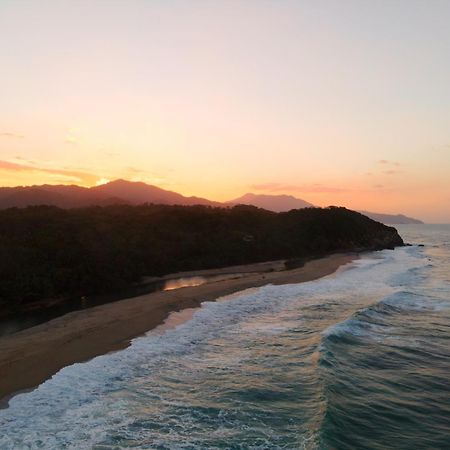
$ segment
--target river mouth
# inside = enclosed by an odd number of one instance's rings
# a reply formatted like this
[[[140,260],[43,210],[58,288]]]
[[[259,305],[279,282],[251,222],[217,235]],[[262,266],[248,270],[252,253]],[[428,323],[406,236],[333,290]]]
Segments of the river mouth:
[[[169,291],[211,283],[241,278],[250,273],[228,273],[230,274],[206,275],[199,276],[195,275],[161,279],[136,285],[118,293],[85,297],[75,297],[59,301],[55,301],[51,304],[46,302],[37,307],[13,316],[8,316],[0,320],[0,337],[12,334],[35,326],[72,312],[87,309],[116,301],[156,292]]]

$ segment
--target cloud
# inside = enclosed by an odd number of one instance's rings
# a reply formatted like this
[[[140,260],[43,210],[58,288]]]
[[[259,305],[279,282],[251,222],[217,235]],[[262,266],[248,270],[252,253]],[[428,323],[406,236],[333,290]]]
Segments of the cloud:
[[[51,173],[47,175],[50,178],[54,181],[60,183],[76,183],[74,184],[80,183],[81,179],[75,176],[67,175],[59,173]]]
[[[397,167],[400,167],[401,165],[401,163],[397,161],[392,161],[384,159],[380,159],[378,162],[378,164],[385,165],[389,165]]]
[[[379,160],[378,159],[378,164],[382,165],[384,169],[380,172],[386,175],[396,175],[402,173],[402,171],[398,169],[401,167],[401,163],[397,161],[394,161],[383,159]]]
[[[11,132],[2,132],[1,134],[0,132],[0,137],[16,139],[20,139],[24,138],[24,135],[19,134]]]
[[[25,162],[25,163],[32,164],[32,166],[36,162],[30,159],[19,156],[15,156],[15,157],[9,160],[13,162],[16,161],[17,161],[21,164]]]
[[[130,166],[126,168],[128,172],[135,173],[146,173],[146,171],[142,169],[134,167],[130,167]]]
[[[4,161],[0,160],[0,170],[17,171],[32,170],[35,168],[28,166],[12,162]]]
[[[250,186],[252,189],[260,191],[277,192],[283,191],[311,193],[333,193],[344,192],[349,191],[349,189],[340,187],[329,186],[325,186],[319,183],[311,184],[297,185],[277,183],[273,182],[267,182],[269,183],[254,184]]]
[[[0,171],[16,172],[45,173],[51,178],[59,178],[63,181],[69,181],[85,185],[93,185],[98,180],[98,176],[85,172],[73,170],[55,168],[32,165],[3,160],[0,160]]]

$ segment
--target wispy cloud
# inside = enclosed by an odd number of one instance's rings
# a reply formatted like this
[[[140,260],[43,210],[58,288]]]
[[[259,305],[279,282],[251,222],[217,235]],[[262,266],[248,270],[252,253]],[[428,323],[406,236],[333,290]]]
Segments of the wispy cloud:
[[[378,159],[378,164],[399,167],[401,166],[401,163],[397,161],[393,161],[384,159],[380,159],[379,161]]]
[[[24,138],[24,135],[18,134],[19,133],[9,132],[1,132],[0,135],[1,138],[5,138],[20,139]]]
[[[131,181],[142,182],[155,185],[168,187],[167,184],[168,180],[166,175],[159,173],[154,172],[150,172],[144,169],[139,168],[130,166],[127,166],[125,174],[126,178]]]
[[[81,181],[79,177],[65,174],[58,173],[52,174],[54,173],[51,173],[47,175],[52,181],[65,184],[70,183],[76,184],[80,184],[80,180]]]
[[[96,183],[98,176],[85,172],[72,170],[41,166],[29,163],[25,164],[13,161],[0,160],[0,171],[15,172],[30,172],[44,173],[48,175],[49,179],[53,179],[58,178],[62,181],[68,181],[85,185],[91,185]]]
[[[15,156],[15,157],[10,159],[11,162],[17,161],[21,164],[25,162],[26,163],[31,164],[35,164],[35,161],[32,160],[21,156]]]
[[[382,166],[379,173],[381,173],[385,175],[391,175],[389,176],[396,175],[402,173],[400,169],[402,165],[400,162],[385,159],[381,159],[377,161],[379,165]]]

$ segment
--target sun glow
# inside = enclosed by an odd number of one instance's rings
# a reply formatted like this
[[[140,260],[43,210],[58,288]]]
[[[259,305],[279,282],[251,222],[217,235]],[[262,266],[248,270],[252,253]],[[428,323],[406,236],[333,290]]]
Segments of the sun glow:
[[[107,178],[101,177],[103,178],[101,178],[95,182],[96,186],[97,186],[109,183],[111,180]]]
[[[442,207],[450,202],[450,140],[448,118],[450,114],[450,60],[441,56],[448,53],[450,4],[443,2],[433,7],[422,7],[419,2],[382,2],[364,7],[353,1],[345,8],[332,1],[316,6],[314,2],[232,2],[206,2],[191,8],[188,2],[115,2],[109,5],[106,19],[102,2],[89,2],[89,14],[83,2],[69,2],[62,8],[57,1],[31,3],[9,2],[0,15],[2,67],[9,69],[0,72],[0,185],[73,183],[91,187],[118,178],[145,182],[178,192],[221,201],[233,199],[245,193],[291,194],[317,205],[339,204],[351,208],[414,215],[429,221],[450,221],[450,212]]]

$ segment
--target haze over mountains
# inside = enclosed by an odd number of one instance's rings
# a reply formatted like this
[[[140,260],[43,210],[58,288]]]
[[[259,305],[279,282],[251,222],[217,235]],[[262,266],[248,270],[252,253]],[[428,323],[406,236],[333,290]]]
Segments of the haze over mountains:
[[[119,179],[102,185],[88,188],[72,185],[52,185],[5,187],[0,187],[0,209],[12,207],[22,207],[45,204],[65,208],[83,207],[96,205],[103,206],[113,204],[129,204],[136,205],[146,203],[177,205],[191,205],[230,206],[238,204],[246,204],[277,212],[281,212],[315,206],[308,202],[290,195],[267,195],[248,193],[236,199],[223,203],[213,201],[203,198],[193,196],[189,197],[180,194],[141,182],[133,182]],[[400,214],[395,215],[358,211],[377,221],[390,224],[417,223],[423,222]]]
[[[234,200],[227,202],[228,205],[243,204],[248,204],[276,212],[281,212],[288,211],[292,209],[297,209],[309,207],[313,207],[314,205],[302,199],[299,199],[290,195],[268,195],[248,193]]]
[[[316,206],[306,201],[289,195],[261,195],[250,193],[245,194],[245,195],[227,203],[228,205],[241,204],[248,204],[276,212],[285,212],[289,210]],[[400,214],[395,215],[376,213],[365,211],[357,211],[376,221],[388,224],[417,224],[424,223],[419,220]]]
[[[357,211],[363,214],[376,221],[388,224],[421,224],[425,223],[420,220],[406,216],[402,214],[390,215],[391,214],[376,213],[364,211]]]

